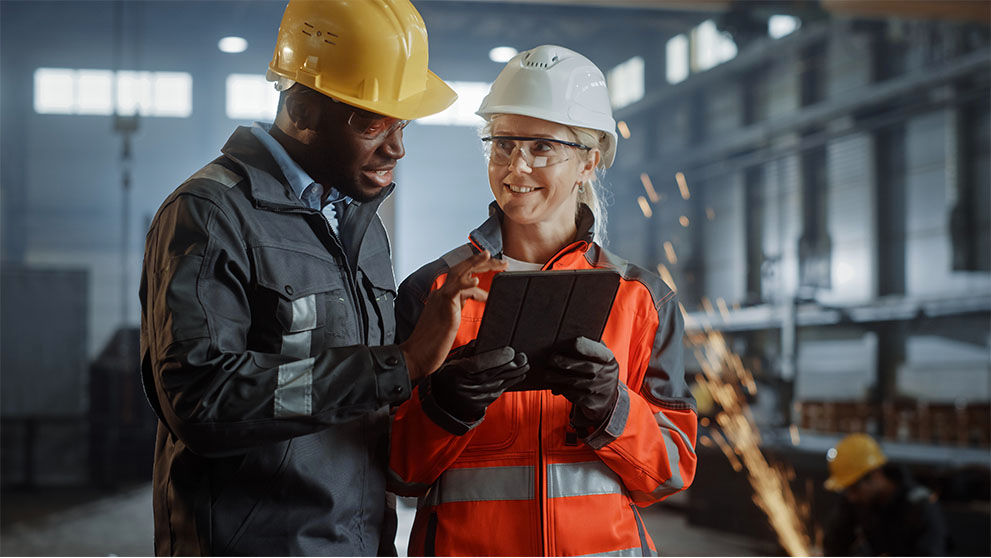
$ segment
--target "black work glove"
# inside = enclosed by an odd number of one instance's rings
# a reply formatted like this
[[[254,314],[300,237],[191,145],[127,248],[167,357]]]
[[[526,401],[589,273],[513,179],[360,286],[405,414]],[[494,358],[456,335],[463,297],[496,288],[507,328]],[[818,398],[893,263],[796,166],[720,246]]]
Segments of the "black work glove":
[[[510,346],[473,355],[473,346],[465,350],[457,351],[440,369],[428,376],[429,390],[437,406],[453,417],[465,423],[470,423],[482,419],[488,406],[493,402],[509,387],[522,380],[529,369],[525,353],[516,353]]]
[[[572,402],[573,406],[571,417],[572,424],[580,434],[586,435],[591,431],[596,430],[608,420],[617,402],[619,394],[618,390],[619,366],[611,350],[602,343],[583,337],[579,337],[549,358],[545,385],[556,395],[562,395]]]

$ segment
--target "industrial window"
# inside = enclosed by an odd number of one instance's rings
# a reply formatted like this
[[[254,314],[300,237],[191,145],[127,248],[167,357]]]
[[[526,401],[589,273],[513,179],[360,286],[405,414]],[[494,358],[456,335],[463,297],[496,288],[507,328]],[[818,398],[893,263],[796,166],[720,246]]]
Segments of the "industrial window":
[[[475,113],[492,85],[485,82],[476,82],[456,81],[447,83],[457,92],[458,98],[452,106],[439,113],[415,120],[417,124],[430,125],[465,126],[479,126],[484,121]]]
[[[737,53],[737,47],[729,35],[718,30],[713,20],[706,20],[691,31],[690,67],[693,72],[699,72],[707,70],[735,57]]]
[[[674,84],[685,80],[692,73],[702,72],[734,58],[737,54],[737,46],[730,36],[726,33],[719,31],[713,20],[706,20],[691,30],[687,35],[683,34],[672,37],[666,44],[666,77],[668,82]]]
[[[262,74],[229,74],[226,79],[226,114],[228,118],[235,120],[257,120],[267,122],[274,121],[278,104],[279,92],[275,90],[273,82],[268,82]]]
[[[776,39],[789,35],[798,29],[802,22],[796,17],[784,15],[772,15],[768,20],[768,34],[771,38]]]
[[[54,68],[38,68],[34,74],[34,108],[37,114],[108,115],[114,113],[115,100],[118,114],[128,116],[136,113],[143,116],[184,118],[190,116],[192,107],[192,76],[183,72],[144,72]]]
[[[666,78],[669,83],[673,84],[678,83],[687,79],[689,72],[688,58],[689,54],[689,43],[686,34],[679,34],[668,40],[666,44]]]
[[[622,108],[642,99],[644,95],[644,59],[639,56],[635,56],[613,68],[606,75],[611,104],[614,109]]]

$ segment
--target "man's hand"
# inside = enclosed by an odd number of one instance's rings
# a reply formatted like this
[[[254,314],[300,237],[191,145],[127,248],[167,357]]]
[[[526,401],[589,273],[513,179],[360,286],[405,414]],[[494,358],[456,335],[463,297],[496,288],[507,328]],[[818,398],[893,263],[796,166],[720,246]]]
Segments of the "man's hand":
[[[488,251],[484,251],[468,258],[450,268],[444,283],[440,288],[430,293],[417,323],[408,339],[400,345],[411,377],[414,382],[436,370],[442,365],[454,341],[461,319],[461,309],[465,300],[469,298],[481,301],[487,300],[487,292],[478,287],[479,280],[473,274],[494,271],[503,271],[507,264],[501,260],[492,259]]]

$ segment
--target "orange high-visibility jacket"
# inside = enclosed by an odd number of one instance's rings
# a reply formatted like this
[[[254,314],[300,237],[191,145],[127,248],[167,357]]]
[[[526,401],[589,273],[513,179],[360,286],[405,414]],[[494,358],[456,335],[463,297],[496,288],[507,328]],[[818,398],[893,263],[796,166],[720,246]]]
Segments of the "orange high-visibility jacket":
[[[422,386],[394,414],[390,466],[391,489],[400,494],[420,497],[409,547],[409,555],[495,555],[540,556],[602,554],[617,556],[657,555],[638,510],[690,485],[695,473],[696,411],[684,378],[682,337],[683,323],[676,296],[657,276],[622,260],[591,241],[591,214],[584,205],[580,239],[562,249],[543,269],[615,269],[623,276],[602,339],[619,362],[620,397],[606,425],[582,440],[569,424],[570,401],[549,391],[505,392],[489,407],[483,420],[467,425],[441,410]],[[406,338],[417,320],[428,292],[443,285],[448,267],[483,249],[501,255],[501,213],[493,203],[492,216],[470,235],[470,242],[415,272],[400,286],[397,307],[399,336]],[[476,338],[485,303],[467,300],[454,346],[460,346]],[[494,273],[479,275],[481,288],[488,289]]]

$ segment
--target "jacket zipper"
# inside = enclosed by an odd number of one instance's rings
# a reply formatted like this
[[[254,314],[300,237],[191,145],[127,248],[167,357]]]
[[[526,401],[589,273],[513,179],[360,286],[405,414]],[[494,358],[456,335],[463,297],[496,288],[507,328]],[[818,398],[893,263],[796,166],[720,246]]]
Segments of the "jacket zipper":
[[[543,427],[542,429],[543,417],[544,393],[538,390],[536,394],[538,398],[538,451],[537,492],[536,496],[538,503],[538,511],[540,519],[540,538],[542,549],[541,556],[549,556],[548,532],[546,522],[546,507],[545,496],[547,493],[545,469],[545,462],[543,450]]]
[[[355,328],[356,338],[359,343],[367,343],[366,335],[367,327],[362,328],[367,319],[363,308],[358,305],[360,298],[357,285],[356,275],[351,268],[343,243],[339,235],[335,232],[321,212],[314,210],[310,210],[320,215],[329,236],[336,244],[340,250],[341,256],[338,261],[338,265],[343,267],[348,284],[352,307],[355,312],[356,319]]]

